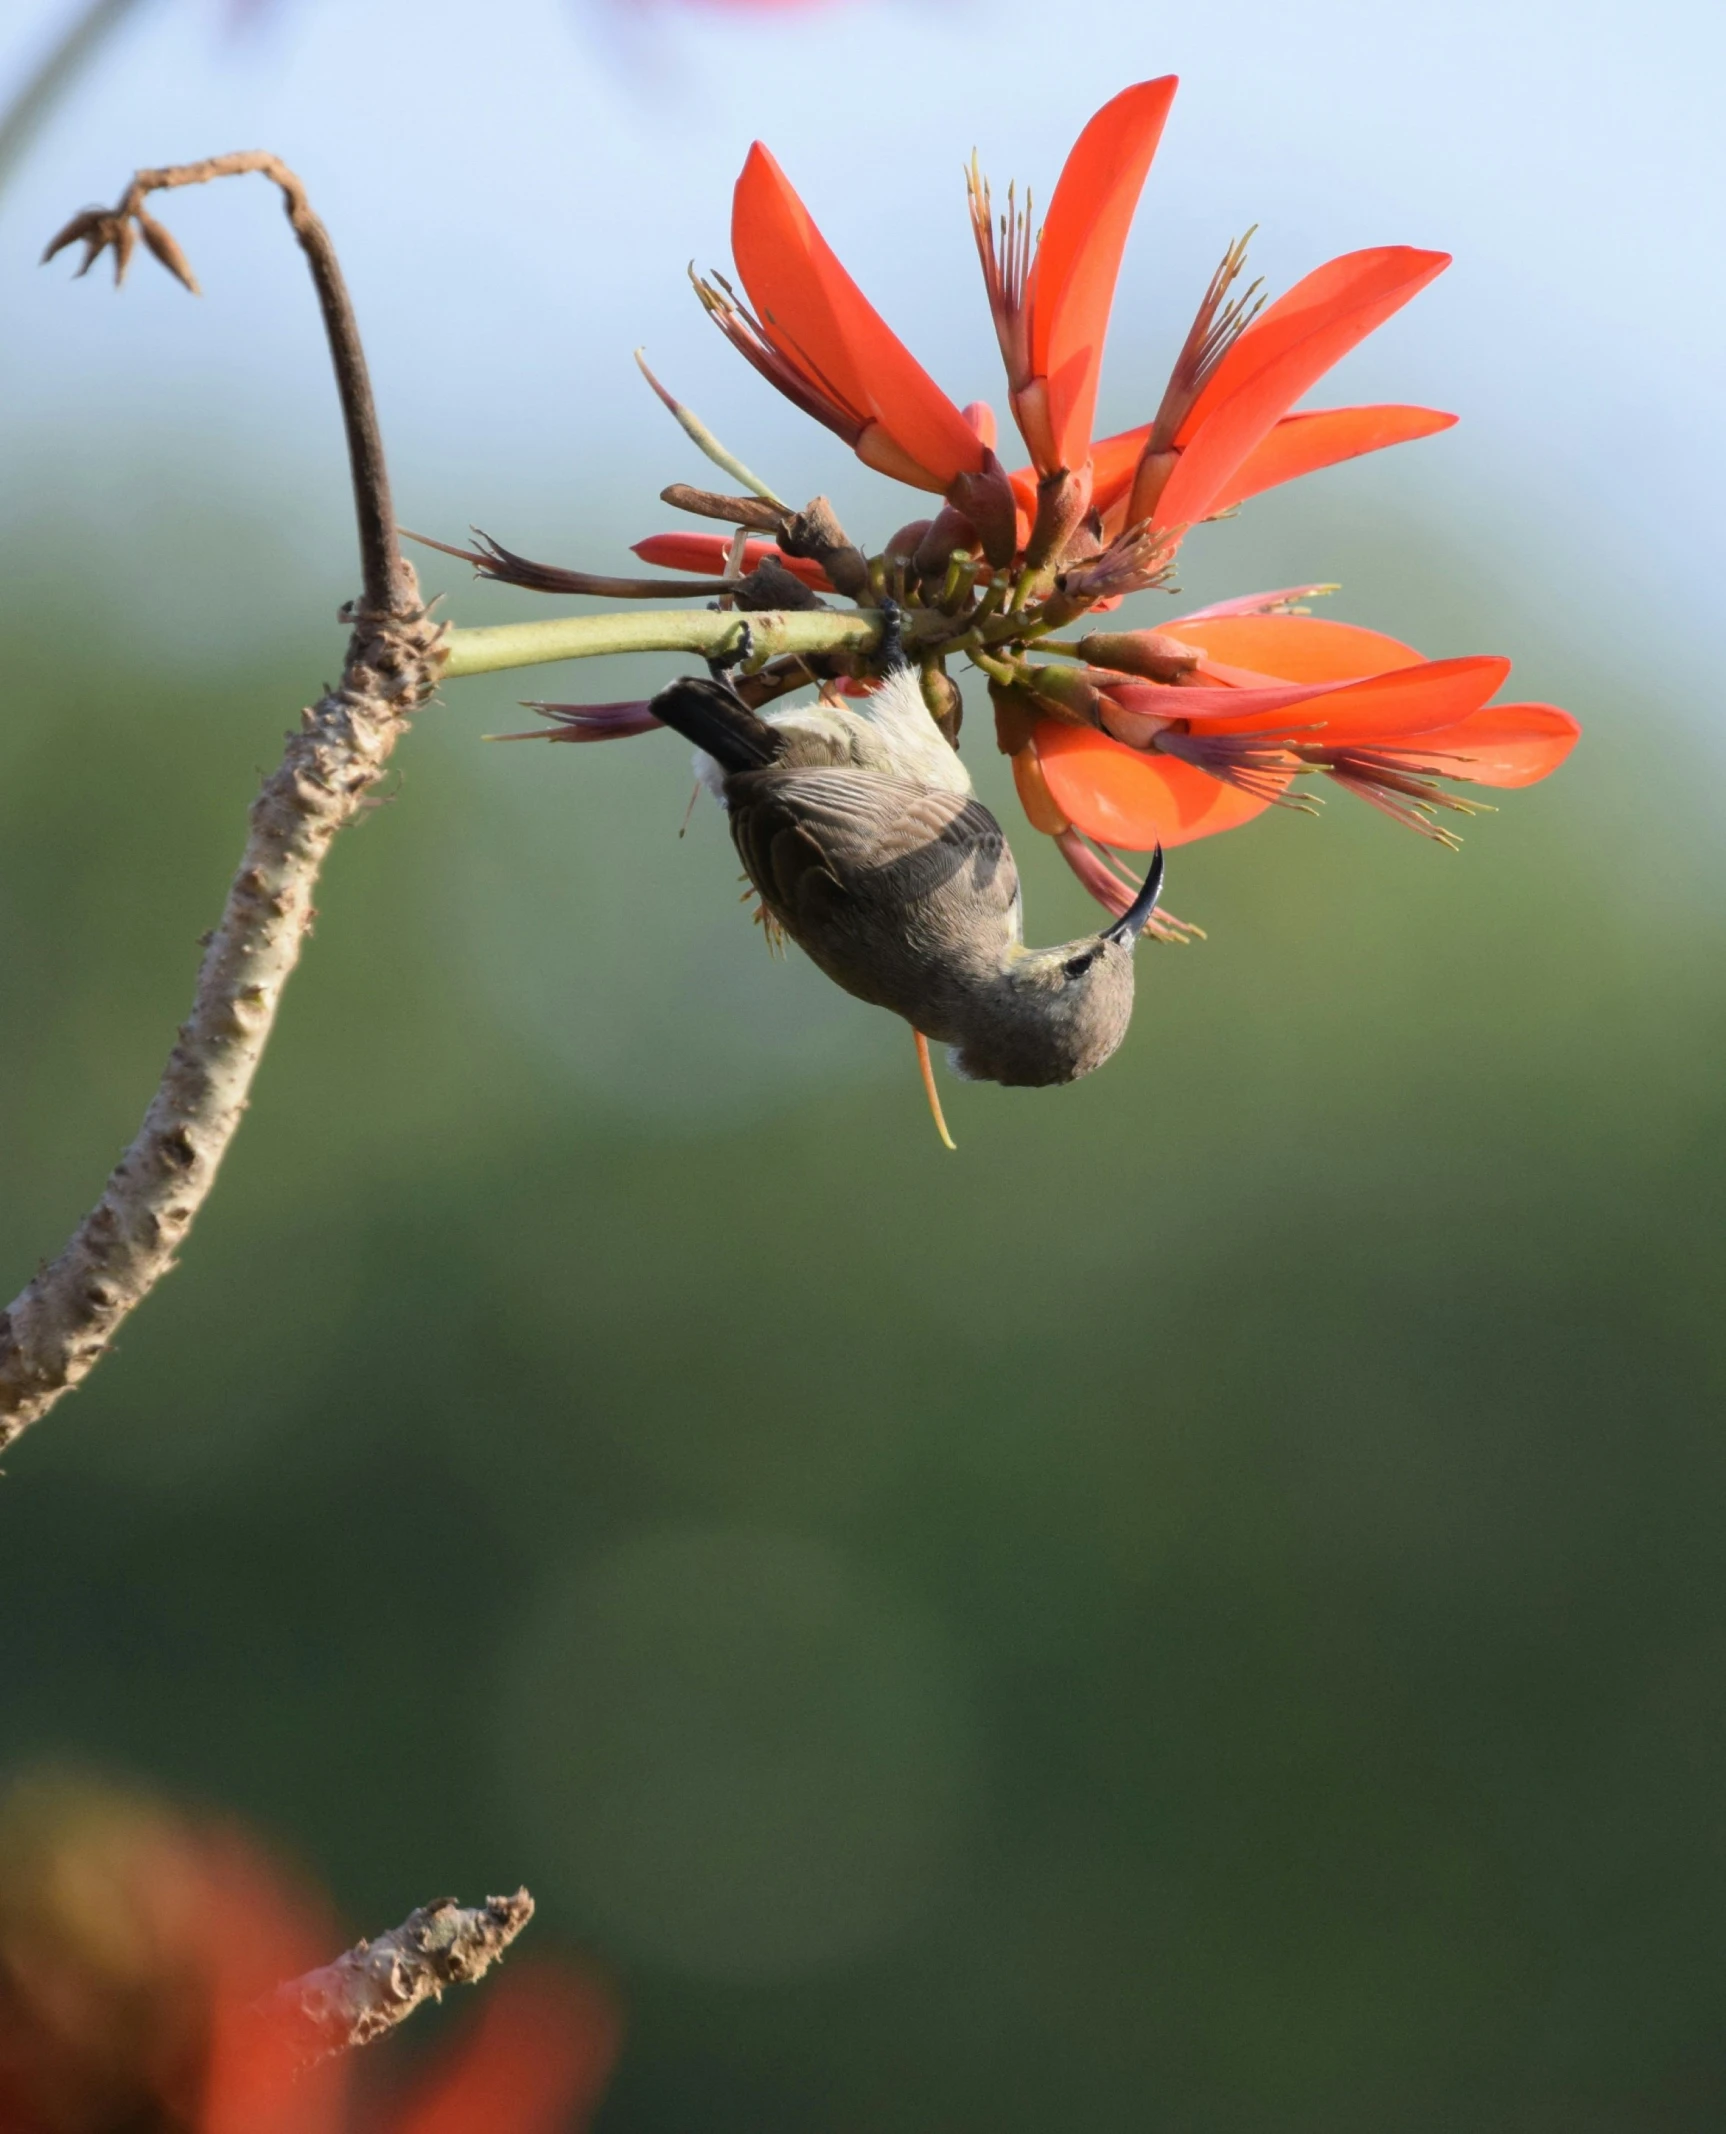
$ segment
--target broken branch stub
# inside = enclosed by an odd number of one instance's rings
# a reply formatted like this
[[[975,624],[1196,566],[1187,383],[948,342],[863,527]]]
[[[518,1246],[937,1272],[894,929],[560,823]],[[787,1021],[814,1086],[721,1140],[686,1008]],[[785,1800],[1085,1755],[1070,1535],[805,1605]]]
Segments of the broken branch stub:
[[[302,2071],[333,2055],[375,2042],[449,1987],[477,1982],[504,1953],[533,1916],[534,1902],[525,1888],[510,1897],[490,1897],[483,1907],[466,1908],[449,1898],[415,1910],[399,1928],[357,1945],[331,1963],[284,1983],[257,2005],[261,2021],[288,2026]]]

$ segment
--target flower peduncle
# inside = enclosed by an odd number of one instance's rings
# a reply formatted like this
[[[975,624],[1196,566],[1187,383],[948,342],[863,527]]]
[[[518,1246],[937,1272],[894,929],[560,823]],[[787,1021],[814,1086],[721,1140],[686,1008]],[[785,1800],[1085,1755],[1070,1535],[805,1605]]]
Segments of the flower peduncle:
[[[443,671],[447,679],[572,659],[640,652],[685,652],[709,659],[735,650],[746,622],[756,651],[768,657],[838,653],[866,654],[879,641],[880,615],[870,610],[738,614],[705,609],[693,611],[654,611],[562,617],[538,622],[453,630],[449,637],[450,655]]]

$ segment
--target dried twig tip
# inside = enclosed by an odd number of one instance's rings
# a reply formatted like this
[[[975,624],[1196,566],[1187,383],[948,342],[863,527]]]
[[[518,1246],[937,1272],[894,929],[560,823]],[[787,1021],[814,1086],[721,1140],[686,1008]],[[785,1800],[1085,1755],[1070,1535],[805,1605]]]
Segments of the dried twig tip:
[[[73,243],[83,243],[86,253],[76,272],[79,277],[86,275],[104,252],[113,251],[116,286],[123,282],[138,236],[142,236],[146,248],[190,293],[200,294],[199,286],[184,252],[171,234],[142,207],[142,188],[135,182],[115,209],[89,208],[74,216],[49,243],[41,257],[44,265]]]
[[[136,226],[145,244],[157,261],[193,294],[200,293],[199,286],[183,251],[169,231],[139,206],[135,212]]]
[[[451,1898],[415,1910],[402,1925],[370,1942],[363,1941],[330,1964],[281,1985],[257,2009],[269,2022],[298,2021],[304,2036],[302,2066],[310,2066],[338,2052],[370,2044],[449,1986],[477,1982],[530,1921],[535,1907],[529,1893],[522,1888],[511,1896],[489,1898],[483,1907],[466,1908]]]

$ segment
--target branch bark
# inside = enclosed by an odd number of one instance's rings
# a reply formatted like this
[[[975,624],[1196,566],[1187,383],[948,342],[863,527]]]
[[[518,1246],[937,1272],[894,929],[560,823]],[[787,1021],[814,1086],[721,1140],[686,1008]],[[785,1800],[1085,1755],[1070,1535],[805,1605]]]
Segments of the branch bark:
[[[415,580],[400,551],[384,454],[364,352],[350,298],[329,233],[310,207],[301,179],[275,155],[262,151],[242,151],[191,163],[138,171],[116,208],[82,210],[57,233],[44,251],[44,263],[75,242],[85,246],[81,277],[108,251],[113,253],[116,284],[122,282],[139,236],[153,256],[193,294],[199,293],[197,281],[178,244],[146,210],[143,201],[152,193],[255,172],[266,177],[280,189],[287,218],[306,257],[320,305],[346,431],[367,608],[382,615],[415,598]]]
[[[482,1908],[465,1908],[450,1898],[416,1910],[400,1927],[356,1947],[329,1964],[281,1985],[259,2005],[258,2014],[271,2024],[286,2023],[293,2034],[302,2070],[338,2053],[373,2043],[450,1986],[477,1982],[512,1943],[534,1914],[533,1899],[523,1888],[510,1897],[491,1897]]]
[[[291,226],[307,258],[323,312],[349,442],[365,596],[342,615],[353,629],[340,682],[306,713],[252,807],[247,845],[200,967],[193,1004],[138,1134],[112,1174],[103,1195],[56,1259],[0,1314],[0,1453],[94,1368],[125,1319],[171,1268],[232,1140],[310,922],[316,881],[333,837],[359,812],[411,717],[437,686],[445,635],[421,603],[413,572],[400,553],[377,419],[358,330],[333,247],[294,174],[271,155],[248,153],[139,173],[117,207],[76,216],[48,249],[84,242],[84,272],[108,249],[122,274],[138,235],[167,269],[196,287],[177,245],[142,207],[149,192],[253,171],[281,187]]]

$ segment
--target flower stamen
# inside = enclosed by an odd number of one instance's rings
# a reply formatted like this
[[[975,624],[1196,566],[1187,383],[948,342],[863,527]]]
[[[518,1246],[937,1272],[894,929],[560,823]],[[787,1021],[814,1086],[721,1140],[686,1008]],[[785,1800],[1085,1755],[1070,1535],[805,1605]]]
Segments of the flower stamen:
[[[1201,734],[1170,727],[1155,735],[1154,748],[1190,763],[1224,784],[1231,785],[1257,799],[1308,813],[1319,812],[1308,795],[1289,797],[1286,788],[1303,766],[1298,756],[1290,748],[1259,736],[1243,734]]]
[[[1212,278],[1175,363],[1147,443],[1146,452],[1170,449],[1184,420],[1221,361],[1266,303],[1262,279],[1256,279],[1236,297],[1227,294],[1244,269],[1248,246],[1258,227],[1254,225],[1228,249]]]
[[[1017,204],[1016,185],[1009,183],[1007,210],[996,220],[989,186],[974,150],[966,176],[969,212],[997,337],[1012,394],[1019,394],[1030,382],[1029,317],[1026,296],[1037,243],[1032,227],[1033,201],[1028,188],[1022,211]]]
[[[1177,436],[1218,366],[1265,304],[1262,280],[1255,279],[1242,293],[1231,297],[1229,292],[1244,268],[1248,245],[1257,228],[1256,224],[1229,248],[1213,275],[1173,367],[1136,471],[1127,509],[1128,522],[1152,516],[1178,460]]]
[[[1309,764],[1396,821],[1451,850],[1460,850],[1461,837],[1435,820],[1435,811],[1441,808],[1468,817],[1495,810],[1488,804],[1448,792],[1436,782],[1440,776],[1461,774],[1445,771],[1439,764],[1418,760],[1428,755],[1443,756],[1444,750],[1392,751],[1306,747],[1298,751]]]
[[[697,275],[692,264],[688,271],[699,300],[724,336],[764,378],[796,406],[834,432],[855,449],[871,418],[850,407],[842,394],[811,365],[790,359],[774,342],[765,325],[750,310],[727,279],[716,272],[710,278]]]
[[[1100,553],[1069,566],[1058,575],[1057,586],[1063,596],[1089,604],[1166,584],[1174,567],[1173,542],[1169,533],[1142,519],[1130,525]]]

